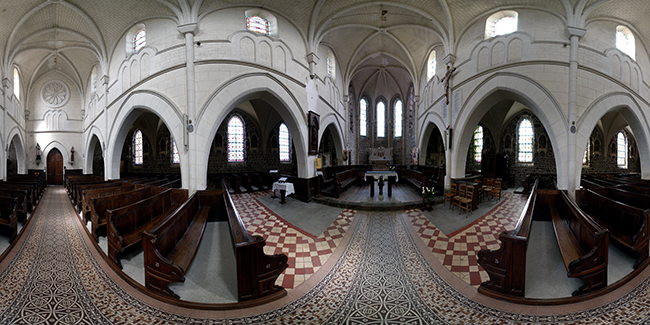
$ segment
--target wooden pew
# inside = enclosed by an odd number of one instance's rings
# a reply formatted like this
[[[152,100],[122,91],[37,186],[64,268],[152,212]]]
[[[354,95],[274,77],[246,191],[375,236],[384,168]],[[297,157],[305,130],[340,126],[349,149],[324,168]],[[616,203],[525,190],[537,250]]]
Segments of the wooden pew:
[[[35,190],[34,186],[25,185],[21,185],[3,182],[0,182],[0,188],[15,190],[18,190],[27,191],[27,196],[26,201],[27,205],[31,207],[35,207],[38,201],[37,199],[37,195],[35,194]]]
[[[419,193],[424,185],[425,177],[423,177],[423,173],[418,171],[407,169],[403,169],[405,170],[400,170],[398,171],[400,180],[404,180],[409,183],[416,187]]]
[[[108,223],[107,211],[131,204],[155,195],[165,190],[165,188],[151,187],[140,187],[131,191],[112,193],[113,194],[97,197],[91,197],[89,205],[90,209],[91,228],[91,232],[96,241],[98,241],[100,228],[102,231]],[[136,187],[133,184],[129,186]]]
[[[634,268],[644,268],[650,262],[649,255],[649,241],[650,223],[649,219],[650,214],[650,210],[642,209],[620,202],[604,196],[591,190],[581,190],[576,192],[576,198],[580,207],[605,228],[609,229],[614,244],[620,247],[625,251],[637,257]]]
[[[527,245],[533,218],[534,209],[536,204],[537,190],[540,181],[536,179],[531,189],[531,193],[518,220],[514,230],[502,232],[499,236],[501,244],[498,250],[491,250],[483,249],[478,252],[478,264],[482,266],[489,275],[489,280],[482,283],[478,289],[479,293],[495,297],[511,296],[524,297],[525,293],[525,274]]]
[[[121,268],[120,255],[127,249],[141,242],[143,232],[155,226],[163,220],[183,203],[187,199],[188,191],[181,189],[167,189],[153,196],[119,208],[107,211],[108,225],[108,259]]]
[[[84,185],[77,186],[73,196],[73,204],[77,211],[81,211],[84,194],[84,190],[100,189],[104,188],[117,187],[121,186],[125,183],[116,181],[106,181],[101,183]]]
[[[10,197],[14,197],[17,199],[16,206],[18,221],[25,222],[27,218],[27,214],[32,211],[33,207],[29,204],[28,199],[28,194],[27,190],[14,189],[4,188],[0,188],[0,196]]]
[[[91,214],[92,198],[97,198],[116,194],[135,190],[137,185],[124,183],[122,186],[96,189],[86,190],[83,192],[82,205],[82,215],[85,220],[91,220]]]
[[[224,204],[226,212],[224,215],[229,223],[237,264],[238,301],[244,301],[267,297],[279,298],[287,294],[283,287],[275,285],[277,278],[287,267],[288,257],[283,254],[268,255],[264,253],[263,248],[266,244],[265,239],[260,236],[251,236],[246,229],[236,209],[228,191],[224,191]]]
[[[4,229],[8,232],[9,241],[12,242],[17,235],[17,227],[18,219],[16,207],[18,198],[12,197],[0,196],[0,227]]]
[[[181,298],[168,287],[171,283],[186,281],[184,276],[196,253],[205,229],[205,225],[210,214],[216,215],[223,206],[223,190],[214,191],[200,191],[196,193],[163,221],[156,226],[142,233],[142,237],[144,253],[145,277],[145,287],[162,294]]]
[[[335,176],[336,181],[335,184],[335,195],[340,198],[341,193],[357,180],[357,173],[353,168],[348,170],[336,173]]]
[[[567,271],[567,276],[580,278],[584,281],[583,285],[572,293],[573,296],[584,294],[607,286],[608,249],[610,237],[610,232],[601,226],[588,215],[581,210],[576,203],[569,199],[565,192],[557,190],[538,190],[538,201],[548,207],[555,231],[557,241],[564,264]]]

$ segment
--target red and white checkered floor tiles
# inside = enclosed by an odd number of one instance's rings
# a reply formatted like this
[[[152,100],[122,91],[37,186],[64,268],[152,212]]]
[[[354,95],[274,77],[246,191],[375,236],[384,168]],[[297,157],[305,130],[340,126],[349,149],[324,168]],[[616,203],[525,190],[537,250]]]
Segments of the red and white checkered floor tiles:
[[[277,215],[258,201],[255,197],[269,195],[269,191],[234,195],[233,199],[242,219],[250,233],[263,236],[266,240],[265,253],[270,254],[287,254],[289,267],[278,279],[277,284],[289,290],[294,288],[312,275],[327,261],[342,239],[357,213],[355,210],[345,209],[323,234],[317,237],[303,231]],[[405,211],[417,233],[431,251],[444,266],[461,279],[471,285],[476,286],[488,279],[487,273],[476,263],[477,252],[482,249],[497,249],[500,245],[498,238],[499,233],[513,229],[526,201],[525,197],[509,193],[503,193],[501,202],[488,213],[462,229],[450,234],[444,234],[417,209],[413,209]]]

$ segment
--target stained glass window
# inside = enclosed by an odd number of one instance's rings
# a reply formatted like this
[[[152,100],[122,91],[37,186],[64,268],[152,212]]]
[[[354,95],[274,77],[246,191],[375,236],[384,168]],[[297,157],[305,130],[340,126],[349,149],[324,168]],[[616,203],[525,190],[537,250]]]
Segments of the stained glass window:
[[[244,162],[244,126],[242,121],[238,116],[233,116],[228,123],[228,162]]]
[[[385,135],[385,103],[382,101],[378,101],[376,109],[377,127],[377,137],[382,139]]]
[[[436,59],[436,51],[432,51],[430,54],[429,58],[428,67],[428,76],[427,80],[430,80],[435,75],[436,65],[437,64]]]
[[[486,24],[486,30],[485,34],[486,38],[509,34],[517,31],[518,19],[518,13],[514,11],[502,11],[494,14],[487,19]]]
[[[174,140],[172,138],[172,156],[171,154],[172,160],[172,164],[179,164],[180,162],[180,157],[178,149],[176,144]]]
[[[627,138],[625,134],[621,131],[617,134],[617,166],[620,168],[627,168]]]
[[[518,144],[519,150],[518,157],[518,161],[521,162],[529,163],[533,162],[533,144],[534,132],[532,124],[529,119],[525,118],[521,122],[518,129]]]
[[[368,103],[367,103],[366,99],[362,98],[360,101],[360,112],[359,116],[360,130],[360,136],[367,136],[367,107]]]
[[[133,154],[134,164],[137,165],[142,165],[143,163],[143,138],[142,133],[139,129],[134,133],[133,140]]]
[[[623,26],[617,26],[616,31],[616,48],[620,50],[628,55],[632,58],[635,59],[635,41],[633,33],[627,27]]]
[[[20,98],[20,76],[17,68],[14,68],[13,71],[13,82],[14,94],[16,98]]]
[[[413,121],[414,101],[414,87],[412,83],[409,88],[409,96],[408,100],[409,112],[409,129],[410,131],[413,127]]]
[[[280,157],[280,161],[290,161],[289,146],[289,132],[287,127],[283,122],[280,126],[279,131],[279,141]]]
[[[333,79],[335,78],[335,72],[336,64],[334,56],[332,51],[328,51],[327,56],[327,68],[328,76]]]
[[[479,125],[480,126],[477,126],[474,132],[474,158],[476,162],[480,162],[482,161],[483,141],[484,135],[483,131],[483,127]]]
[[[268,35],[270,30],[269,27],[269,22],[265,19],[259,16],[248,16],[247,19],[247,30],[257,33]]]
[[[589,151],[589,142],[588,142],[585,148],[585,150],[583,156],[582,164],[585,165],[589,164],[588,163]]]
[[[134,37],[133,46],[133,52],[136,52],[146,45],[146,32],[144,28],[143,29],[136,33]]]
[[[394,138],[398,138],[402,136],[402,132],[403,112],[403,106],[402,101],[399,99],[395,102],[394,107]]]

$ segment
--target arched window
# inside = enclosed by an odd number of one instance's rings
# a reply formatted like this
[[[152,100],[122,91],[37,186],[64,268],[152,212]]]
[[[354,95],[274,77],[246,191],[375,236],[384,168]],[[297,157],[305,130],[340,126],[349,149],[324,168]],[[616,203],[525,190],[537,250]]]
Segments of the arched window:
[[[97,89],[97,80],[98,82],[97,73],[97,67],[95,66],[93,66],[91,73],[91,89],[92,93],[95,93]]]
[[[330,50],[328,50],[327,55],[327,69],[328,77],[335,79],[336,62],[335,59],[333,52]]]
[[[174,139],[172,139],[171,143],[172,145],[172,149],[171,147],[172,154],[171,156],[172,160],[172,164],[179,164],[180,162],[180,157],[178,149]]]
[[[518,161],[525,163],[533,163],[533,146],[534,130],[531,122],[528,118],[524,118],[520,123],[518,129]]]
[[[283,123],[282,123],[279,128],[279,143],[280,161],[286,162],[290,161],[289,138],[289,132],[287,126]]]
[[[474,141],[474,158],[476,162],[480,162],[482,161],[483,141],[484,135],[482,126],[478,125],[475,130],[473,139]]]
[[[377,137],[382,139],[385,135],[385,113],[386,109],[385,104],[382,100],[378,100],[376,108],[377,130]]]
[[[368,104],[366,99],[362,98],[360,101],[359,107],[360,113],[359,112],[359,117],[360,129],[359,127],[360,136],[367,136],[367,108]]]
[[[227,130],[228,134],[228,162],[244,162],[244,125],[241,119],[237,116],[233,116],[229,121]]]
[[[628,55],[633,59],[635,59],[635,39],[633,34],[630,29],[624,26],[620,25],[616,27],[616,48],[620,50]]]
[[[403,104],[401,100],[402,99],[397,99],[394,104],[393,111],[394,109],[394,138],[398,138],[402,136],[403,122]]]
[[[436,57],[436,51],[431,51],[431,52],[428,59],[427,70],[427,80],[431,80],[434,76],[435,75],[437,62]]]
[[[141,130],[136,130],[136,131],[133,136],[133,161],[135,165],[142,165],[143,163],[143,138]]]
[[[259,33],[265,35],[269,35],[270,32],[269,23],[267,20],[260,16],[254,15],[250,16],[246,17],[247,26],[247,30],[252,32]]]
[[[20,99],[20,77],[18,69],[14,67],[13,70],[13,86],[14,94],[17,99]]]
[[[627,144],[628,142],[627,137],[623,131],[619,131],[617,135],[617,166],[620,168],[627,168],[628,155],[627,150]]]
[[[501,35],[512,33],[517,31],[518,19],[518,13],[515,11],[501,11],[492,15],[487,19],[486,23],[485,38],[489,38]]]
[[[142,29],[135,34],[133,41],[133,52],[137,52],[143,47],[146,45],[146,31],[144,27]]]

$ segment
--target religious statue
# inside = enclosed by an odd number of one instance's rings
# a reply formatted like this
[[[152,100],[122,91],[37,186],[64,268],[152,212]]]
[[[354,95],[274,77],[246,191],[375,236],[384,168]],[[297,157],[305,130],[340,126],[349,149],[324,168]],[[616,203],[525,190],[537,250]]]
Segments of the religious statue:
[[[446,103],[448,106],[449,102],[449,96],[450,80],[452,76],[452,75],[456,70],[455,66],[453,69],[450,65],[447,65],[447,70],[444,77],[442,78],[441,82],[445,83],[444,84],[445,91]]]
[[[39,144],[37,143],[35,148],[36,150],[36,161],[38,164],[41,160],[41,148]]]

